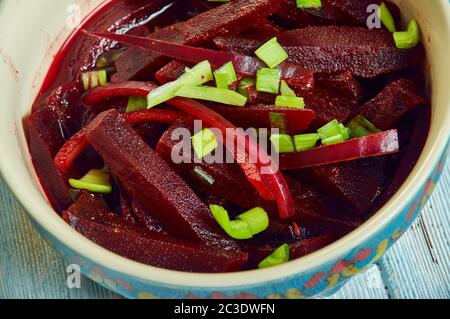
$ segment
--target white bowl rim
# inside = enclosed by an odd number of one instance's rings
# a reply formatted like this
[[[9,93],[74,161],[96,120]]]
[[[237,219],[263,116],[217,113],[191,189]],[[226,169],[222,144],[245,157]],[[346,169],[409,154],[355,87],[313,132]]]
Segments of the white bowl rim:
[[[256,286],[278,281],[285,281],[338,259],[362,244],[389,224],[401,211],[405,204],[417,194],[422,186],[421,182],[425,181],[432,173],[435,166],[427,163],[437,164],[441,157],[449,140],[450,134],[450,126],[442,127],[435,141],[428,140],[427,144],[432,143],[429,153],[421,155],[422,166],[415,168],[415,175],[410,177],[392,199],[378,212],[362,225],[351,233],[330,245],[314,253],[274,268],[231,273],[207,274],[179,272],[146,265],[124,258],[95,244],[74,230],[59,217],[48,204],[37,207],[27,196],[27,192],[10,174],[2,174],[7,184],[21,204],[36,222],[59,241],[81,256],[105,268],[155,284],[184,288],[203,289],[236,289],[240,287]],[[444,4],[447,0],[442,0],[447,26],[450,31],[450,6]],[[55,219],[42,221],[40,217],[50,210],[54,215]],[[8,163],[0,159],[0,171],[5,172],[8,168]],[[450,123],[450,113],[447,113],[447,123]],[[436,141],[447,141],[441,144]]]

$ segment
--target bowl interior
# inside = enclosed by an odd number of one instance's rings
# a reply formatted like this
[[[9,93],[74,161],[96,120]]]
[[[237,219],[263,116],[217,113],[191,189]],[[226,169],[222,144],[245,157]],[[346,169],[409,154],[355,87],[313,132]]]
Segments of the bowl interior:
[[[417,18],[421,26],[429,60],[427,69],[433,103],[432,125],[429,138],[422,156],[405,184],[383,209],[356,231],[330,246],[308,256],[273,269],[262,270],[243,273],[213,275],[197,274],[186,276],[182,273],[165,270],[143,265],[120,257],[94,244],[74,231],[57,216],[48,204],[37,180],[30,159],[23,122],[38,91],[52,58],[71,31],[66,22],[72,12],[69,6],[74,0],[49,0],[27,1],[1,0],[0,5],[0,82],[2,86],[0,98],[3,104],[3,113],[0,119],[0,148],[2,152],[0,159],[0,171],[14,193],[32,217],[36,221],[63,243],[87,258],[99,264],[136,277],[171,284],[201,287],[223,287],[257,283],[281,278],[307,270],[339,256],[356,246],[389,222],[415,192],[432,171],[449,139],[450,124],[450,99],[448,87],[450,72],[448,57],[450,50],[450,7],[446,0],[427,1],[423,0],[397,0],[407,20],[413,16]],[[76,4],[80,5],[81,15],[85,16],[104,1],[100,0],[76,0]]]

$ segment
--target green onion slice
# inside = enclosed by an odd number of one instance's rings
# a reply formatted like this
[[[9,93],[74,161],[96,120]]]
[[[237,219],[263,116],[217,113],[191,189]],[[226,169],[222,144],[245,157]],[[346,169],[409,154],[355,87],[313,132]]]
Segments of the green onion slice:
[[[224,89],[228,89],[229,85],[237,81],[238,79],[232,62],[230,61],[214,72],[214,74],[216,81],[216,87]]]
[[[290,257],[289,256],[289,246],[288,244],[284,244],[278,248],[269,256],[262,261],[258,266],[259,269],[262,269],[280,265],[289,261]]]
[[[244,106],[247,102],[247,98],[234,91],[226,89],[221,89],[212,87],[204,86],[182,86],[176,91],[175,96],[209,101],[216,102],[229,105],[238,106]]]
[[[161,86],[152,91],[147,97],[148,103],[148,108],[151,108],[155,106],[165,102],[175,97],[175,93],[179,90],[180,87],[187,85],[192,86],[201,85],[210,81],[214,79],[210,63],[208,61],[204,61],[191,68],[193,69],[186,68],[186,72],[178,79]]]
[[[244,240],[249,239],[265,230],[269,227],[269,220],[267,212],[261,208],[255,208],[238,216],[235,220],[230,220],[229,214],[222,206],[216,205],[211,205],[210,209],[215,219],[224,231],[231,237],[238,240]]]
[[[391,33],[396,32],[396,29],[395,22],[391,13],[388,8],[384,2],[382,2],[379,9],[379,16],[381,21],[388,31],[393,32]]]
[[[89,171],[85,176],[78,180],[74,179],[70,179],[69,183],[73,188],[82,190],[86,190],[94,193],[109,194],[112,192],[112,186],[110,180],[110,175],[104,171],[98,169],[94,169]]]
[[[144,96],[129,96],[126,111],[127,113],[136,111],[140,110],[144,110],[147,109],[148,104],[147,102],[147,98]]]
[[[381,131],[373,124],[363,116],[362,115],[358,115],[353,119],[349,122],[347,126],[351,129],[351,137],[356,138],[358,138],[374,134],[380,133]]]
[[[341,123],[336,120],[334,120],[319,129],[318,132],[323,145],[327,145],[336,144],[348,140],[350,137],[351,130],[347,128]]]
[[[278,94],[280,86],[281,76],[281,71],[276,69],[262,68],[257,71],[256,87],[257,91],[275,94]]]
[[[193,171],[193,172],[200,181],[207,186],[211,186],[214,185],[215,181],[214,177],[213,177],[207,173],[204,169],[199,166],[196,166]]]
[[[291,97],[295,97],[297,96],[294,90],[293,91],[283,79],[281,82],[280,89],[280,93],[282,96]]]
[[[275,68],[289,58],[288,54],[282,46],[278,42],[277,38],[274,37],[255,51],[255,54],[271,68]]]
[[[94,89],[95,88],[99,86],[103,86],[107,84],[108,82],[108,75],[107,70],[103,69],[104,70],[99,70],[95,71],[85,72],[81,74],[81,79],[83,86],[84,90]]]
[[[206,128],[192,137],[192,143],[194,151],[199,159],[201,159],[210,154],[219,146],[219,144],[215,135],[210,129]]]
[[[238,93],[245,97],[249,98],[248,93],[248,89],[253,86],[255,86],[255,80],[251,78],[243,78],[239,83],[237,90]]]
[[[299,152],[311,149],[315,147],[320,138],[318,133],[314,133],[310,134],[302,134],[296,135],[293,137],[294,141],[295,149],[298,153]]]
[[[287,134],[272,134],[270,138],[271,141],[274,146],[275,150],[279,153],[288,153],[295,152],[295,149],[293,140],[291,136]]]
[[[421,34],[419,25],[415,19],[413,19],[410,23],[408,27],[407,31],[401,32],[394,32],[393,35],[397,48],[402,49],[410,49],[416,47],[420,41],[421,37]]]
[[[321,0],[296,0],[296,2],[297,8],[308,9],[318,9],[322,7],[322,3]]]
[[[293,108],[302,109],[305,107],[305,103],[303,98],[298,97],[286,96],[277,96],[275,103],[275,106],[282,107],[288,107]]]

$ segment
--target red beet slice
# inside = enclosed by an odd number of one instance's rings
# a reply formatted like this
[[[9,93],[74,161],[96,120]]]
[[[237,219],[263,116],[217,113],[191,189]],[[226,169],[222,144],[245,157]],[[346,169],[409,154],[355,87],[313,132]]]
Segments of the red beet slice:
[[[354,160],[363,158],[393,154],[399,151],[398,133],[396,129],[360,138],[351,139],[345,142],[332,145],[324,146],[301,152],[289,153],[280,154],[280,166],[282,170],[289,170],[330,164]]]
[[[374,13],[373,11],[369,12],[368,11],[369,6],[373,4],[377,5],[381,5],[382,0],[328,0],[333,8],[338,24],[343,25],[366,27],[368,26],[367,23],[368,18]],[[394,4],[390,2],[384,1],[388,7],[394,18],[398,23],[400,16],[400,11],[398,7]]]
[[[362,98],[362,89],[361,85],[358,80],[354,78],[350,71],[343,71],[345,72],[331,73],[320,73],[315,75],[315,80],[317,84],[338,94],[342,96],[347,97],[353,100],[358,101]]]
[[[101,86],[86,92],[82,97],[82,101],[87,105],[91,106],[110,98],[116,97],[127,96],[147,96],[151,91],[157,87],[155,84],[148,82],[141,82],[131,81],[129,82],[113,83],[103,86]]]
[[[403,69],[413,65],[423,57],[423,47],[419,46],[413,49],[406,50],[397,48],[390,32],[380,29],[368,29],[352,27],[321,26],[319,27],[311,27],[284,32],[278,35],[278,41],[285,48],[289,55],[288,62],[294,65],[320,72],[330,73],[348,71],[359,77],[370,78],[383,74]],[[253,54],[263,43],[259,41],[236,37],[227,37],[225,38],[215,38],[214,43],[222,50],[248,55]]]
[[[73,228],[102,247],[130,259],[147,264],[168,269],[192,272],[223,272],[238,271],[248,258],[244,252],[232,257],[230,253],[208,247],[200,244],[177,239],[169,235],[146,231],[142,228],[131,223],[119,216],[109,212],[94,198],[89,195],[84,195],[83,199],[78,199],[76,203],[65,212],[63,216],[66,222]]]
[[[336,199],[344,201],[353,207],[361,214],[366,213],[381,193],[384,188],[374,180],[353,162],[350,162],[341,164],[310,168],[303,171],[302,174],[306,175],[308,179],[313,180],[313,183],[320,189],[325,191],[335,197]]]
[[[284,20],[286,20],[292,23],[298,27],[304,27],[314,25],[328,25],[335,24],[334,10],[330,3],[330,0],[322,0],[322,7],[319,9],[307,9],[297,8],[295,1],[291,0],[282,0],[281,6],[276,13],[276,15],[281,17]]]
[[[304,97],[306,106],[306,108],[314,111],[316,115],[315,116],[314,125],[319,127],[324,125],[335,119],[341,122],[345,122],[358,106],[358,101],[353,98],[338,94],[329,89],[324,88],[321,86],[316,86],[314,92],[309,94]]]
[[[114,109],[101,114],[89,125],[87,138],[96,151],[101,155],[112,171],[131,196],[139,200],[146,209],[154,214],[167,229],[171,233],[183,238],[199,241],[211,246],[215,246],[235,254],[240,253],[234,250],[236,246],[234,242],[221,236],[221,231],[205,204],[199,199],[189,187],[139,136],[131,127],[127,125],[125,119]]]
[[[155,73],[155,77],[157,81],[161,84],[165,84],[169,82],[173,81],[177,79],[184,73],[187,66],[186,64],[180,61],[174,60],[162,68],[157,72]]]
[[[297,109],[285,107],[279,107],[271,105],[252,105],[245,107],[234,107],[215,104],[211,104],[211,108],[238,127],[246,128],[279,128],[282,133],[289,133],[293,135],[299,132],[299,131],[308,129],[315,116],[315,112],[310,109]]]
[[[214,68],[218,68],[231,61],[237,74],[242,77],[254,77],[259,69],[265,66],[260,60],[255,57],[232,53],[178,44],[172,42],[133,36],[110,33],[101,33],[91,32],[83,30],[86,34],[96,37],[105,38],[111,40],[118,41],[119,43],[132,46],[190,63],[199,63],[207,59]],[[281,76],[290,86],[306,92],[313,88],[313,73],[311,69],[306,69],[287,63],[283,63],[277,68],[281,71]]]
[[[72,202],[70,194],[70,190],[65,180],[56,168],[53,162],[53,157],[64,142],[60,129],[60,122],[55,113],[51,111],[47,106],[31,114],[29,123],[30,151],[33,163],[38,177],[44,190],[54,209],[60,213],[69,207]]]
[[[426,106],[427,103],[421,96],[417,95],[417,91],[413,83],[409,80],[402,79],[394,82],[389,85],[373,99],[368,102],[359,109],[358,113],[364,116],[377,127],[382,130],[386,130],[395,127],[396,124],[414,109],[420,106]]]
[[[180,44],[193,45],[204,43],[219,35],[239,33],[247,29],[251,26],[247,21],[259,21],[270,15],[277,10],[280,4],[280,0],[236,0],[200,14],[186,22],[173,25],[159,30],[150,35],[149,38],[169,41]],[[129,48],[116,63],[116,67],[118,75],[121,80],[127,80],[138,77],[152,70],[155,66],[161,65],[161,55],[149,53],[136,48]]]
[[[42,98],[40,102],[41,106],[30,116],[29,121],[30,150],[32,158],[38,177],[45,192],[52,205],[57,212],[61,212],[69,206],[72,202],[70,195],[70,191],[65,180],[60,174],[55,167],[52,159],[65,142],[80,126],[82,115],[85,109],[79,102],[81,91],[77,84],[70,82],[58,88],[54,91],[46,98]]]

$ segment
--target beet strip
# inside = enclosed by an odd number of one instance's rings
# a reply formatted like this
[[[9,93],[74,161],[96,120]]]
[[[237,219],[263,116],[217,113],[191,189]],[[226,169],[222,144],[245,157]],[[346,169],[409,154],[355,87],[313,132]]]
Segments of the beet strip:
[[[266,66],[263,62],[256,58],[249,56],[227,52],[220,51],[177,44],[171,42],[141,37],[109,33],[103,33],[91,32],[84,30],[86,34],[119,42],[120,43],[136,47],[166,56],[176,59],[191,63],[199,63],[207,59],[214,68],[218,68],[231,61],[235,68],[236,73],[243,77],[254,77],[257,71]],[[312,89],[314,84],[313,71],[287,63],[283,63],[278,67],[287,83],[293,87],[304,91],[308,91]]]
[[[201,44],[205,44],[210,41],[213,37],[228,34],[237,34],[246,30],[252,27],[255,21],[260,21],[274,13],[278,9],[281,0],[236,0],[200,14],[185,22],[175,24],[161,29],[149,35],[149,38],[162,40],[174,43],[190,45],[195,46]],[[164,63],[160,54],[154,54],[131,46],[119,59],[116,63],[116,68],[118,73],[119,79],[123,81],[133,79],[145,74]]]
[[[203,245],[178,239],[167,234],[149,231],[128,221],[122,217],[107,210],[100,201],[87,193],[82,193],[77,200],[63,215],[64,220],[73,228],[86,237],[103,247],[124,257],[153,266],[180,271],[195,272],[223,272],[238,271],[248,258],[245,253],[240,253],[233,257],[230,252],[226,252]]]
[[[279,42],[287,52],[289,56],[287,63],[300,67],[314,70],[315,73],[320,72],[329,73],[349,71],[354,75],[364,78],[372,78],[377,76],[406,68],[415,64],[422,59],[424,51],[422,46],[406,50],[397,48],[390,32],[380,29],[369,30],[364,28],[350,27],[323,26],[319,27],[311,27],[284,32],[277,36]],[[219,37],[214,40],[216,46],[222,50],[246,55],[251,54],[263,44],[259,41],[233,36]]]
[[[399,152],[399,143],[397,130],[392,130],[364,137],[352,139],[345,142],[332,145],[324,146],[301,152],[280,154],[280,166],[281,170],[289,170],[331,164],[364,158],[391,154]]]
[[[299,131],[308,129],[315,116],[315,112],[310,109],[298,109],[279,107],[271,105],[265,105],[259,104],[241,108],[232,107],[218,104],[212,104],[211,108],[215,111],[234,124],[239,127],[246,128],[279,128],[281,133],[288,133],[293,135],[299,132]]]
[[[358,114],[361,114],[374,124],[379,129],[384,130],[391,129],[413,110],[418,107],[427,105],[427,103],[421,96],[417,95],[417,90],[414,84],[410,80],[400,79],[390,84],[374,98],[358,109]]]
[[[118,97],[125,96],[147,96],[151,91],[157,87],[156,85],[150,82],[146,82],[128,81],[130,82],[113,83],[103,86],[98,87],[94,89],[87,91],[82,97],[82,102],[89,106],[94,105],[108,98]]]
[[[86,135],[89,128],[85,127],[70,138],[60,149],[54,158],[53,162],[60,174],[66,174],[76,159],[84,150],[89,144]],[[180,119],[188,119],[185,115],[179,112],[167,110],[150,109],[152,110],[146,110],[127,113],[123,115],[128,124],[132,125],[151,122],[165,124],[170,124]]]

